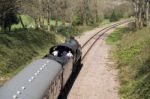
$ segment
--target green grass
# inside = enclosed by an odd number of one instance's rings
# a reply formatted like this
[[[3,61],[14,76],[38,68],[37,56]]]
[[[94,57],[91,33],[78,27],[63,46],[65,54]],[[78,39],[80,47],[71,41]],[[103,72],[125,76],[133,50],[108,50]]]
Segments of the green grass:
[[[117,43],[114,43],[116,47],[115,48],[113,51],[113,55],[117,62],[117,67],[119,70],[119,75],[121,86],[119,91],[121,99],[150,99],[150,33],[149,35],[150,28],[148,27],[137,31],[133,31],[125,33]]]
[[[25,26],[25,27],[29,28],[35,28],[35,22],[33,18],[27,15],[21,15],[21,17]],[[19,24],[12,25],[12,29],[15,30],[13,29],[18,29],[22,28],[22,26],[20,22],[19,23]],[[53,26],[55,25],[55,20],[50,20],[50,25]],[[46,18],[44,21],[44,25],[47,26],[48,24]],[[60,26],[62,24],[59,20],[58,22],[58,26]],[[66,23],[66,25],[69,25],[69,23]],[[34,27],[32,27],[32,26],[33,26]]]
[[[21,17],[25,26],[28,28],[32,26],[33,26],[34,29],[35,27],[35,23],[33,18],[27,15],[21,15]],[[23,28],[22,27],[22,26],[20,22],[18,23],[20,24],[16,24],[12,26],[13,31],[15,29]]]
[[[60,42],[64,41],[64,37],[61,36],[57,34],[53,33],[49,33],[41,31],[33,30],[29,30],[27,31],[17,31],[9,33],[0,33],[0,70],[0,77],[11,77],[17,73],[29,63],[35,59],[39,58],[43,56],[47,53],[48,53],[48,49],[53,45]]]
[[[104,19],[104,21],[103,19],[101,23],[100,21],[100,26],[102,26],[110,23],[110,20],[108,19]]]
[[[113,44],[121,39],[122,35],[125,33],[126,29],[127,28],[117,28],[116,30],[111,33],[108,37],[106,41],[108,44]]]
[[[94,28],[94,26],[76,26],[76,27],[80,33],[85,32]]]
[[[57,21],[54,20],[50,20],[50,24],[51,26],[55,26],[55,22]],[[48,24],[46,18],[44,21],[44,25],[47,26]],[[58,26],[59,26],[63,23],[61,21],[58,21]],[[66,26],[70,24],[69,23],[65,23]]]

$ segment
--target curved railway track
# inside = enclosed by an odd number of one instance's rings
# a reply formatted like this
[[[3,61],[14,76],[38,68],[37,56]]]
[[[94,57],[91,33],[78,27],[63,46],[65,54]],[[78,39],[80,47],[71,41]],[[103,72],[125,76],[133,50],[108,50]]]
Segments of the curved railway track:
[[[81,60],[83,61],[87,55],[96,43],[105,33],[114,28],[123,24],[133,22],[134,20],[135,19],[130,19],[128,20],[127,20],[115,23],[104,28],[97,32],[84,43],[81,48],[82,48],[83,55]],[[82,65],[78,67],[76,71],[72,74],[69,80],[64,89],[60,95],[58,99],[67,99],[67,97],[76,79],[81,70],[83,65]],[[83,51],[84,49],[84,53]],[[95,38],[97,39],[94,39]]]
[[[92,41],[93,38],[96,37],[96,39],[94,40],[94,42],[92,42],[92,44],[88,47],[87,51],[84,52],[83,56],[82,56],[82,60],[84,60],[87,55],[92,48],[95,44],[105,33],[112,29],[112,28],[114,28],[120,25],[125,24],[125,23],[129,23],[135,20],[131,19],[130,20],[121,21],[122,22],[115,23],[100,30],[100,31],[97,32],[91,37],[82,45],[82,52],[84,50],[84,48],[86,48],[87,45],[90,43],[90,41]],[[97,36],[97,37],[96,36]]]

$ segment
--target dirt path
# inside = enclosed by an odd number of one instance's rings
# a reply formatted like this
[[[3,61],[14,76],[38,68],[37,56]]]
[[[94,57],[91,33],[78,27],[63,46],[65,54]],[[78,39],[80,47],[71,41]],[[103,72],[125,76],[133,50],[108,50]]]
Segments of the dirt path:
[[[119,99],[118,94],[119,81],[117,79],[117,71],[112,67],[113,63],[109,58],[108,53],[109,55],[110,46],[106,44],[105,40],[108,34],[109,34],[114,30],[110,30],[103,38],[100,39],[92,49],[83,63],[84,64],[82,69],[75,82],[69,94],[67,99]],[[98,28],[96,29],[86,33],[79,38],[77,38],[80,43],[81,41],[81,46],[89,37],[89,36],[99,30]]]

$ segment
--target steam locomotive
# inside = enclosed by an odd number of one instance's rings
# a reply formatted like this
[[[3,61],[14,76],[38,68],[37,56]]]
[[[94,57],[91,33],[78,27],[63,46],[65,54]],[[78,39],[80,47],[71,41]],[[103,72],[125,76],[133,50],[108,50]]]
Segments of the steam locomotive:
[[[75,40],[72,36],[71,38],[65,41],[65,43],[59,44],[55,46],[54,46],[49,50],[49,54],[46,55],[41,59],[35,61],[30,64],[24,69],[9,81],[3,86],[0,89],[0,99],[57,99],[60,93],[63,89],[67,82],[70,76],[76,69],[81,63],[81,55],[82,57],[81,47],[77,40]],[[54,51],[55,53],[57,50],[57,54],[54,55]]]

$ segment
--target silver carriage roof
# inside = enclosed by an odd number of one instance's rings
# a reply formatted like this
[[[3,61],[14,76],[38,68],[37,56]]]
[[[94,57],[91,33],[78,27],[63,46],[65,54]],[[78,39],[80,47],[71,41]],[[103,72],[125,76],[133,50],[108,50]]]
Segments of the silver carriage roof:
[[[52,84],[54,79],[56,76],[61,70],[62,66],[57,62],[52,60],[46,59],[40,59],[38,60],[33,62],[23,70],[17,75],[9,81],[3,86],[0,89],[0,99],[41,99],[45,93],[48,89],[50,85],[51,84]]]

